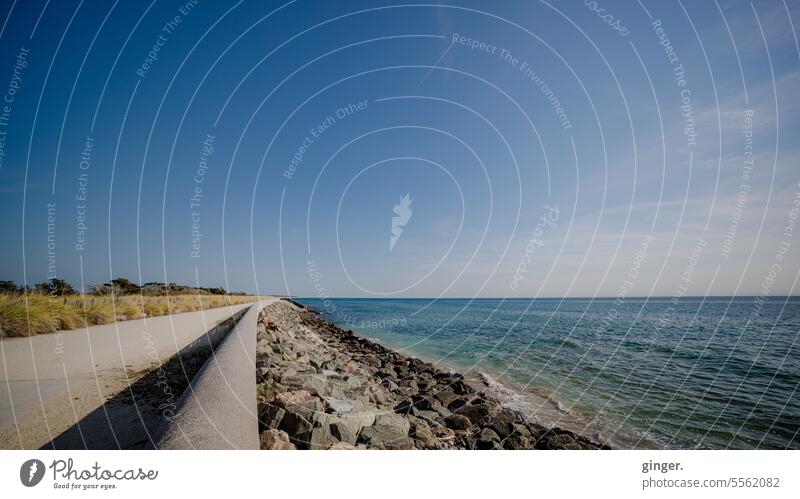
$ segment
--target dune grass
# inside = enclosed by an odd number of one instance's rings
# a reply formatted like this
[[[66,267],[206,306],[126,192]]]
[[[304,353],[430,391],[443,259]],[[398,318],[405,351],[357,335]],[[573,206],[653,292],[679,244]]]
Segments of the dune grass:
[[[192,294],[148,296],[136,295],[101,296],[86,294],[55,296],[39,293],[16,294],[12,293],[0,293],[0,337],[20,337],[52,333],[61,330],[77,329],[93,325],[108,324],[116,321],[129,320],[216,308],[256,301],[260,297],[254,296],[228,295],[196,295]]]

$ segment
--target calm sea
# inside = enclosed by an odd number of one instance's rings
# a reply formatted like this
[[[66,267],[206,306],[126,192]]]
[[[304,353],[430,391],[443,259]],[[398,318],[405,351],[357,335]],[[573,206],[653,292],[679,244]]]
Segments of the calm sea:
[[[607,299],[478,299],[364,299],[298,300],[320,311],[330,321],[403,352],[487,380],[504,401],[542,423],[564,427],[624,448],[800,448],[800,298],[773,298],[761,303],[751,298],[685,298],[675,305],[668,299],[626,299],[623,305]]]

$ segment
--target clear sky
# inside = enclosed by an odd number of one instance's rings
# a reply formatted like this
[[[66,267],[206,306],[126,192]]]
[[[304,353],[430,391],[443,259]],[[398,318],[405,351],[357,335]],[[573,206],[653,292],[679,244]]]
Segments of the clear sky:
[[[0,126],[0,207],[3,215],[0,277],[30,284],[56,275],[80,286],[122,276],[137,281],[171,281],[255,292],[342,296],[637,296],[795,294],[800,264],[800,229],[793,231],[800,197],[798,3],[786,1],[461,1],[415,4],[392,0],[255,2],[165,1],[1,1],[0,90],[4,97]]]

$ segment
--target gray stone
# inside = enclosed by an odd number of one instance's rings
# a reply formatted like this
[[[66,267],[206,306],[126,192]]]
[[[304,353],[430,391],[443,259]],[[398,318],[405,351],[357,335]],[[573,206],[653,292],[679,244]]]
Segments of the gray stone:
[[[365,444],[369,447],[384,449],[414,449],[413,441],[405,434],[399,431],[397,428],[388,426],[372,426],[364,428],[359,436],[359,443]]]
[[[350,444],[355,445],[357,441],[358,433],[358,429],[351,422],[349,423],[345,421],[339,421],[330,425],[331,434],[339,440]]]
[[[313,428],[310,432],[303,434],[306,444],[310,450],[322,450],[327,449],[338,442],[340,441],[332,435],[330,427],[326,426],[323,427]]]
[[[397,430],[400,434],[407,435],[410,428],[410,423],[408,419],[400,414],[392,413],[381,413],[376,415],[374,425],[377,426],[381,426],[390,427]]]

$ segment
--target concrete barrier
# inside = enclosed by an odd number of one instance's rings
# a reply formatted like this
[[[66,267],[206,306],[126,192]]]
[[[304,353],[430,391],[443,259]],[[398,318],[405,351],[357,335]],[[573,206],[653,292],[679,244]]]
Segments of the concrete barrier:
[[[258,316],[266,302],[257,302],[252,305],[203,366],[178,401],[175,419],[163,425],[157,440],[157,449],[259,449],[259,441],[257,413],[255,356]]]

